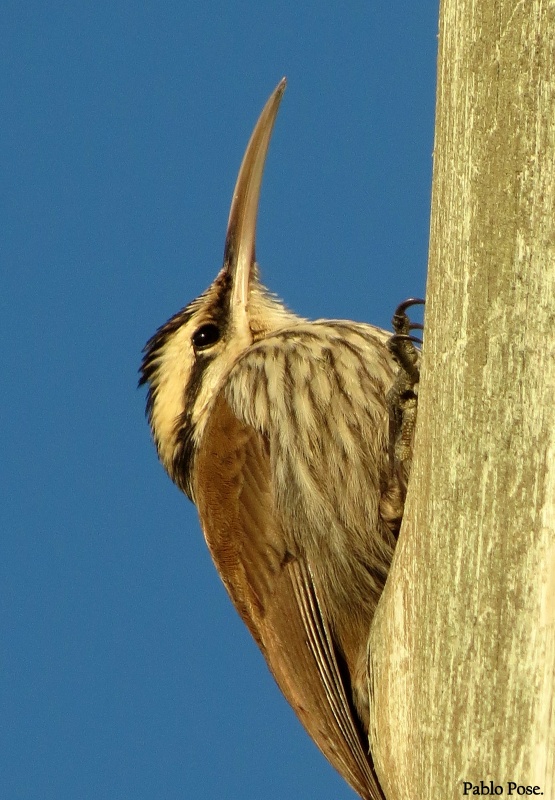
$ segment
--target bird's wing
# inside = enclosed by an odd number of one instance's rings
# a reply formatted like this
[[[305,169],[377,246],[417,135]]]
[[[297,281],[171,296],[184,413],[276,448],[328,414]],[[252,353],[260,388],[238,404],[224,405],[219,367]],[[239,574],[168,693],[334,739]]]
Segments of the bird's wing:
[[[328,759],[363,799],[376,800],[382,797],[346,689],[336,650],[310,566],[301,556],[288,550],[273,495],[268,444],[264,436],[237,418],[231,409],[222,390],[213,406],[195,458],[194,495],[204,533],[214,561],[235,606],[259,645],[278,684],[310,735]]]

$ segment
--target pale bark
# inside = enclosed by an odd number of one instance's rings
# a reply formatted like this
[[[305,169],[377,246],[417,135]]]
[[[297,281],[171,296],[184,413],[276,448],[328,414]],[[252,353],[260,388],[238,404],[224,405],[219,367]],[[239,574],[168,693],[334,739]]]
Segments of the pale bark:
[[[441,3],[431,236],[423,369],[413,469],[401,538],[370,638],[370,688],[374,699],[370,738],[379,776],[388,800],[446,800],[463,797],[463,782],[493,781],[508,796],[508,781],[540,788],[544,798],[555,798],[555,47],[555,2],[540,0],[445,0]]]

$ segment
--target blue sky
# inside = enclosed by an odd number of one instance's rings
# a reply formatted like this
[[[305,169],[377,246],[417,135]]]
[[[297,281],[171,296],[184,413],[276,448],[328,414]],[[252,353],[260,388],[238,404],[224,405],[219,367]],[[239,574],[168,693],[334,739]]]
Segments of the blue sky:
[[[168,800],[259,799],[347,800],[355,795],[320,755],[281,696],[253,642],[234,611],[210,561],[192,504],[171,484],[158,463],[143,416],[144,392],[135,389],[141,348],[156,328],[209,284],[220,267],[232,188],[251,129],[268,95],[283,75],[289,78],[270,149],[261,199],[257,252],[266,284],[302,316],[354,318],[386,326],[398,301],[424,291],[431,182],[438,2],[279,2],[15,2],[4,0],[0,11],[2,115],[0,121],[0,199],[3,223],[0,239],[0,322],[3,347],[0,537],[0,796],[6,800]]]

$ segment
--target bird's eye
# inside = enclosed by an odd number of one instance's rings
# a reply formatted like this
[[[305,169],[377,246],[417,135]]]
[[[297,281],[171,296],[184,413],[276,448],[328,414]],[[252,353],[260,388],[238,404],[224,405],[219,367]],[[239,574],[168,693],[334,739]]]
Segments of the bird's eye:
[[[195,350],[203,350],[215,344],[220,338],[220,330],[218,326],[212,323],[208,323],[196,330],[192,337],[192,343]]]

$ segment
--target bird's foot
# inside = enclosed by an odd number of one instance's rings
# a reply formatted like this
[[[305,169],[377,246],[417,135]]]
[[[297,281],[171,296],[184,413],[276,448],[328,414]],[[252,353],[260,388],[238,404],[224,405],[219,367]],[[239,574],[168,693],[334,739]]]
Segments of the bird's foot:
[[[424,304],[424,299],[410,298],[398,306],[392,319],[394,333],[387,343],[389,349],[399,364],[399,370],[393,385],[388,394],[387,401],[390,420],[390,462],[392,475],[398,482],[400,491],[404,501],[412,459],[413,440],[417,414],[420,352],[415,345],[422,343],[420,338],[412,335],[412,331],[424,329],[421,323],[412,322],[406,312],[411,306]]]

